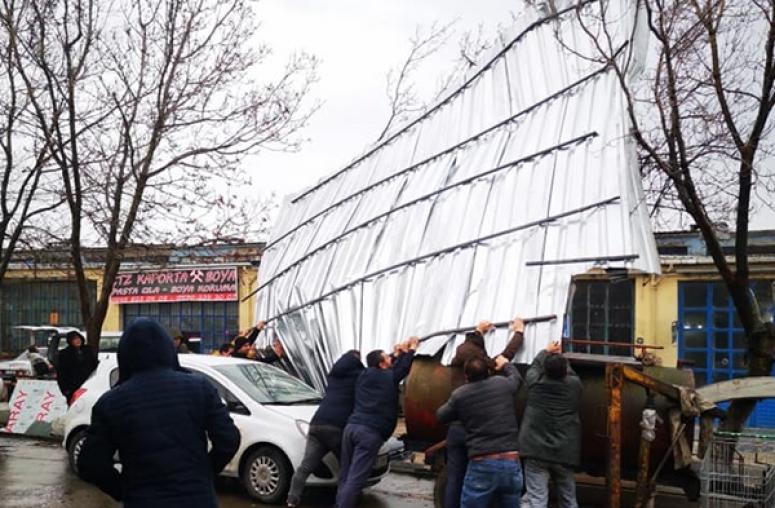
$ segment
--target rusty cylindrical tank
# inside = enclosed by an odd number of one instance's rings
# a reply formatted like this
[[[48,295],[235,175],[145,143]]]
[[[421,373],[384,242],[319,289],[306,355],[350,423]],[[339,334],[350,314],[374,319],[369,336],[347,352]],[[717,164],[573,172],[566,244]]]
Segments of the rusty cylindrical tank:
[[[407,446],[416,450],[421,450],[445,439],[446,426],[439,424],[435,417],[436,410],[448,399],[461,373],[453,373],[453,368],[442,366],[436,358],[418,357],[414,361],[406,386],[404,404],[407,432]],[[608,396],[604,364],[572,364],[584,385],[581,409],[582,435],[582,470],[594,476],[605,475],[608,445],[607,430],[607,402]],[[645,388],[625,381],[622,393],[622,478],[635,480],[637,474],[640,437],[639,423],[647,396]],[[655,468],[670,446],[670,432],[668,422],[668,401],[658,394],[655,398],[657,412],[664,422],[658,425],[656,439],[652,445],[651,460],[651,471]],[[694,382],[691,370],[661,367],[643,367],[646,374],[671,384],[693,387]],[[526,399],[526,390],[523,385],[518,396],[518,415],[521,419]],[[666,480],[674,469],[671,456],[662,471],[661,480]],[[524,375],[527,365],[518,365],[520,372]],[[682,480],[666,482],[683,484]]]

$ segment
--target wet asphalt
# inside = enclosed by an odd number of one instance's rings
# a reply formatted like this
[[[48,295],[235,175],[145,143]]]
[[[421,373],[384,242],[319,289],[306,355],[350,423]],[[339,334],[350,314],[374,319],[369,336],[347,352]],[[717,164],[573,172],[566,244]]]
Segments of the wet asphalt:
[[[82,481],[69,470],[66,453],[59,443],[14,436],[0,435],[0,505],[4,508],[116,508],[122,506],[94,487]],[[432,507],[432,481],[391,473],[377,485],[365,491],[361,506],[372,508]],[[221,508],[252,507],[266,506],[254,502],[242,489],[238,482],[228,479],[219,479],[216,485]],[[333,505],[334,493],[328,490],[314,490],[305,493],[302,503],[303,507],[328,507]]]

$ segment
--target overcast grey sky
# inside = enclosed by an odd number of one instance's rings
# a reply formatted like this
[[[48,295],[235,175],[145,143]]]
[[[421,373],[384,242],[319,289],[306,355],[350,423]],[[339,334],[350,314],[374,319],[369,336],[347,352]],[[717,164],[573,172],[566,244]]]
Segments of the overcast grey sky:
[[[299,153],[287,154],[266,152],[248,161],[249,168],[257,187],[275,191],[280,196],[294,192],[339,169],[355,157],[378,136],[387,119],[388,110],[385,92],[386,75],[390,68],[402,62],[409,49],[409,39],[418,24],[428,27],[435,21],[443,23],[458,19],[455,27],[461,32],[468,28],[474,29],[481,23],[490,28],[494,37],[497,24],[509,24],[511,8],[519,3],[515,0],[399,0],[383,1],[371,0],[261,0],[256,11],[261,21],[260,38],[272,46],[279,59],[296,50],[304,50],[315,54],[320,58],[319,81],[312,92],[323,104],[312,118],[305,134],[310,140]],[[456,45],[453,40],[447,52],[441,53],[423,70],[429,93],[435,84],[437,75],[452,64]]]
[[[264,193],[274,192],[280,197],[298,191],[346,165],[377,137],[387,119],[388,111],[385,89],[387,71],[403,61],[409,48],[409,39],[419,24],[428,28],[435,20],[443,24],[457,19],[455,26],[458,33],[481,25],[494,36],[498,25],[509,26],[513,12],[520,6],[520,0],[328,0],[261,0],[256,8],[260,22],[259,37],[273,48],[275,56],[274,64],[279,64],[295,51],[302,50],[315,54],[320,58],[319,81],[311,93],[323,103],[303,133],[309,140],[298,153],[281,153],[265,152],[246,161],[256,191]],[[454,63],[456,43],[454,34],[451,43],[424,67],[421,77],[429,95],[436,84],[436,78]],[[775,212],[765,211],[754,216],[754,229],[775,228]]]

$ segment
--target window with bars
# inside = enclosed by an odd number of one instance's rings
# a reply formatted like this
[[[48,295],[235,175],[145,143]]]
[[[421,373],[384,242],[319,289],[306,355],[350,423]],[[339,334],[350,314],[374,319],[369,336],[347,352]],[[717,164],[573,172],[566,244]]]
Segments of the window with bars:
[[[725,284],[720,281],[688,281],[679,283],[678,344],[679,358],[690,363],[698,386],[745,376],[748,368],[746,353],[747,349],[745,334]],[[773,296],[773,280],[760,279],[751,282],[751,287],[757,298],[764,320],[772,321],[775,313],[775,300]],[[747,427],[775,428],[775,399],[762,399],[746,423]],[[775,368],[771,374],[775,375]]]
[[[612,282],[608,281],[582,281],[574,282],[575,289],[569,314],[570,331],[571,339],[599,342],[601,344],[571,344],[571,351],[597,354],[631,356],[632,348],[611,346],[606,343],[615,342],[632,344],[634,329],[634,282],[630,280]]]
[[[122,322],[125,329],[137,317],[147,317],[157,321],[166,328],[177,328],[185,335],[202,337],[201,352],[210,352],[235,336],[238,332],[239,321],[238,317],[239,305],[237,301],[229,302],[183,302],[128,304],[121,305]]]
[[[13,353],[18,352],[29,345],[29,336],[27,332],[16,330],[15,326],[24,325],[40,326],[49,324],[50,315],[54,310],[58,315],[58,326],[69,326],[82,328],[78,288],[74,281],[29,279],[6,279],[0,287],[0,349]],[[96,281],[87,281],[92,305],[96,302]],[[46,346],[47,336],[42,332],[36,339],[38,346]]]
[[[698,385],[721,381],[745,375],[747,368],[745,334],[725,284],[719,281],[682,282],[679,286],[679,355],[681,359],[690,362],[695,373],[695,380]],[[757,280],[751,282],[751,287],[756,295],[764,319],[772,321],[775,310],[773,299],[771,280]]]

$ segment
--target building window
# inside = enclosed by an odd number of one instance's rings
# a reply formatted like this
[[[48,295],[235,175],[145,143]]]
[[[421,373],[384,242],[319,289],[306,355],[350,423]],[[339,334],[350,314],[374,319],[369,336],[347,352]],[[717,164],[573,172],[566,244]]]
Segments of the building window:
[[[632,356],[632,348],[611,346],[606,343],[615,342],[632,344],[634,315],[633,309],[634,291],[634,282],[630,280],[613,282],[605,281],[582,281],[574,281],[575,290],[573,294],[569,316],[571,339],[600,342],[600,345],[572,344],[571,351],[598,354]]]
[[[679,357],[691,364],[695,374],[695,380],[698,385],[726,380],[745,375],[747,368],[745,334],[725,284],[720,281],[682,282],[679,287]],[[756,295],[764,319],[772,322],[775,309],[773,298],[771,280],[757,280],[751,282],[751,287]]]
[[[121,304],[123,328],[125,328],[139,317],[147,317],[157,321],[166,328],[177,328],[185,335],[189,337],[198,337],[202,339],[201,352],[210,352],[235,336],[239,331],[238,308],[240,304],[236,301],[228,302],[181,302],[161,303]]]
[[[0,350],[17,353],[29,345],[30,340],[29,333],[14,328],[21,325],[42,326],[49,325],[50,314],[56,309],[58,316],[58,326],[62,327],[69,326],[82,329],[82,323],[77,283],[73,281],[28,279],[18,280],[6,279],[0,287],[0,332],[2,339]],[[92,306],[96,303],[96,282],[87,280]],[[35,340],[38,346],[46,346],[47,333],[39,333]]]
[[[692,281],[679,283],[678,344],[679,358],[691,365],[697,386],[724,381],[746,375],[748,367],[746,354],[747,348],[745,334],[725,285],[722,281]],[[775,311],[775,302],[773,302],[772,280],[756,280],[751,282],[751,287],[756,296],[764,319],[772,322]],[[775,428],[775,399],[761,400],[745,426],[754,427]]]

